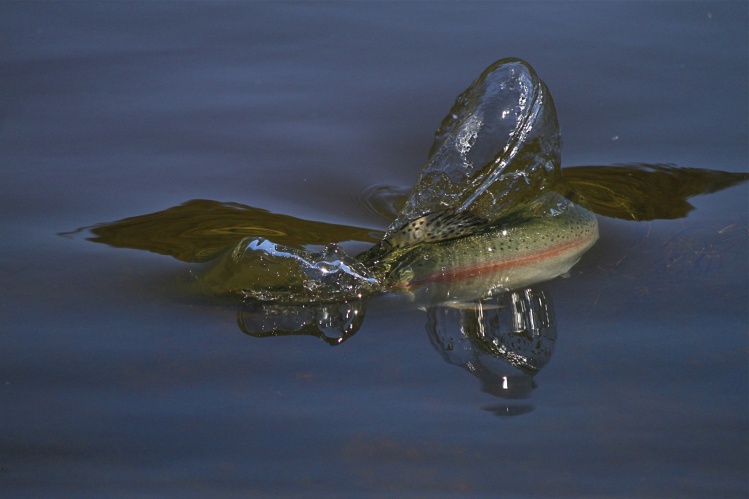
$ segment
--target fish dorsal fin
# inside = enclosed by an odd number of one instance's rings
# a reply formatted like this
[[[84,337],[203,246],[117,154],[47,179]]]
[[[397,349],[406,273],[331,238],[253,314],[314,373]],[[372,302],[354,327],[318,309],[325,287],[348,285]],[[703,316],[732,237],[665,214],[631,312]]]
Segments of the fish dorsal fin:
[[[383,242],[392,248],[400,248],[426,242],[434,242],[458,238],[471,234],[479,227],[486,224],[485,220],[468,212],[455,213],[454,211],[449,210],[424,215],[409,222],[386,238]]]

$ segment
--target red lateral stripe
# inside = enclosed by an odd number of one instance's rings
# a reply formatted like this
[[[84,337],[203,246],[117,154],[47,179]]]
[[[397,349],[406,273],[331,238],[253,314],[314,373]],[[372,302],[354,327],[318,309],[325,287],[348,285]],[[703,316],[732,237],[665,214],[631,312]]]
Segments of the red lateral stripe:
[[[563,244],[551,247],[545,250],[512,259],[500,260],[494,260],[490,263],[486,265],[477,265],[469,267],[451,269],[445,272],[433,274],[413,280],[408,283],[409,286],[417,286],[440,282],[446,282],[463,279],[487,272],[495,271],[528,265],[552,258],[581,246],[583,246],[590,239],[583,237]]]

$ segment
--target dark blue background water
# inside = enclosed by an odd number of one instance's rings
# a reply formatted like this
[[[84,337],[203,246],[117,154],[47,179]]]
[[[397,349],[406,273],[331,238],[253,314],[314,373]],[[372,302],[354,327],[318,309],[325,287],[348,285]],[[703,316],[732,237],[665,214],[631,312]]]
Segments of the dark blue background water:
[[[749,491],[749,428],[747,218],[747,186],[695,199],[696,209],[687,219],[638,224],[601,219],[602,240],[566,278],[543,286],[553,300],[559,329],[555,354],[523,406],[534,410],[516,417],[496,417],[493,410],[511,403],[482,392],[477,378],[444,362],[427,339],[425,314],[387,297],[370,301],[362,330],[334,349],[310,337],[254,339],[238,331],[235,307],[191,301],[174,292],[173,284],[187,266],[163,256],[114,248],[56,235],[82,226],[157,211],[194,198],[235,201],[302,218],[377,228],[385,225],[356,200],[361,191],[374,183],[410,185],[424,160],[434,131],[458,94],[492,61],[511,55],[529,60],[553,93],[563,129],[563,165],[659,162],[732,171],[748,171],[747,2],[485,3],[63,3],[0,3],[0,283],[0,490],[12,495],[145,494],[371,495],[650,496],[746,496]]]

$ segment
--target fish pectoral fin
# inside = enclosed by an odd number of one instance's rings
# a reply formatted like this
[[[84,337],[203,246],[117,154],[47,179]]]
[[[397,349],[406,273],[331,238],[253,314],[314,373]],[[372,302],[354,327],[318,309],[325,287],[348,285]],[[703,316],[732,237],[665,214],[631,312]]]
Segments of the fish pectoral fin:
[[[435,242],[459,238],[474,233],[476,229],[486,224],[486,220],[469,212],[462,212],[456,213],[450,210],[427,214],[411,221],[384,239],[383,243],[393,248],[398,248],[426,242]]]

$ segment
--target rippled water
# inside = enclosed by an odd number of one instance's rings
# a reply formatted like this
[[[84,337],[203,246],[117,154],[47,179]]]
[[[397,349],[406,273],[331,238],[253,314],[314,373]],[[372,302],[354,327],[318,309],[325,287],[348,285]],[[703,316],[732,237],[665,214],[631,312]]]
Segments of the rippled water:
[[[747,185],[692,200],[696,208],[686,219],[640,223],[600,218],[601,239],[568,276],[540,286],[557,321],[553,358],[534,379],[525,399],[505,399],[486,392],[471,371],[446,363],[429,332],[439,313],[421,311],[405,300],[387,296],[368,301],[360,330],[337,347],[306,336],[255,338],[240,331],[243,314],[234,304],[195,298],[180,291],[188,266],[167,256],[100,245],[57,233],[173,207],[192,199],[237,202],[293,217],[382,230],[388,225],[360,202],[362,192],[376,184],[412,185],[425,159],[436,127],[457,96],[491,61],[511,55],[529,60],[553,94],[562,127],[562,165],[662,162],[739,172],[747,170],[747,7],[745,3],[553,3],[442,4],[6,3],[0,5],[0,138],[1,287],[0,314],[0,488],[14,495],[134,494],[453,495],[457,490],[476,495],[745,496],[749,490],[748,268]]]

